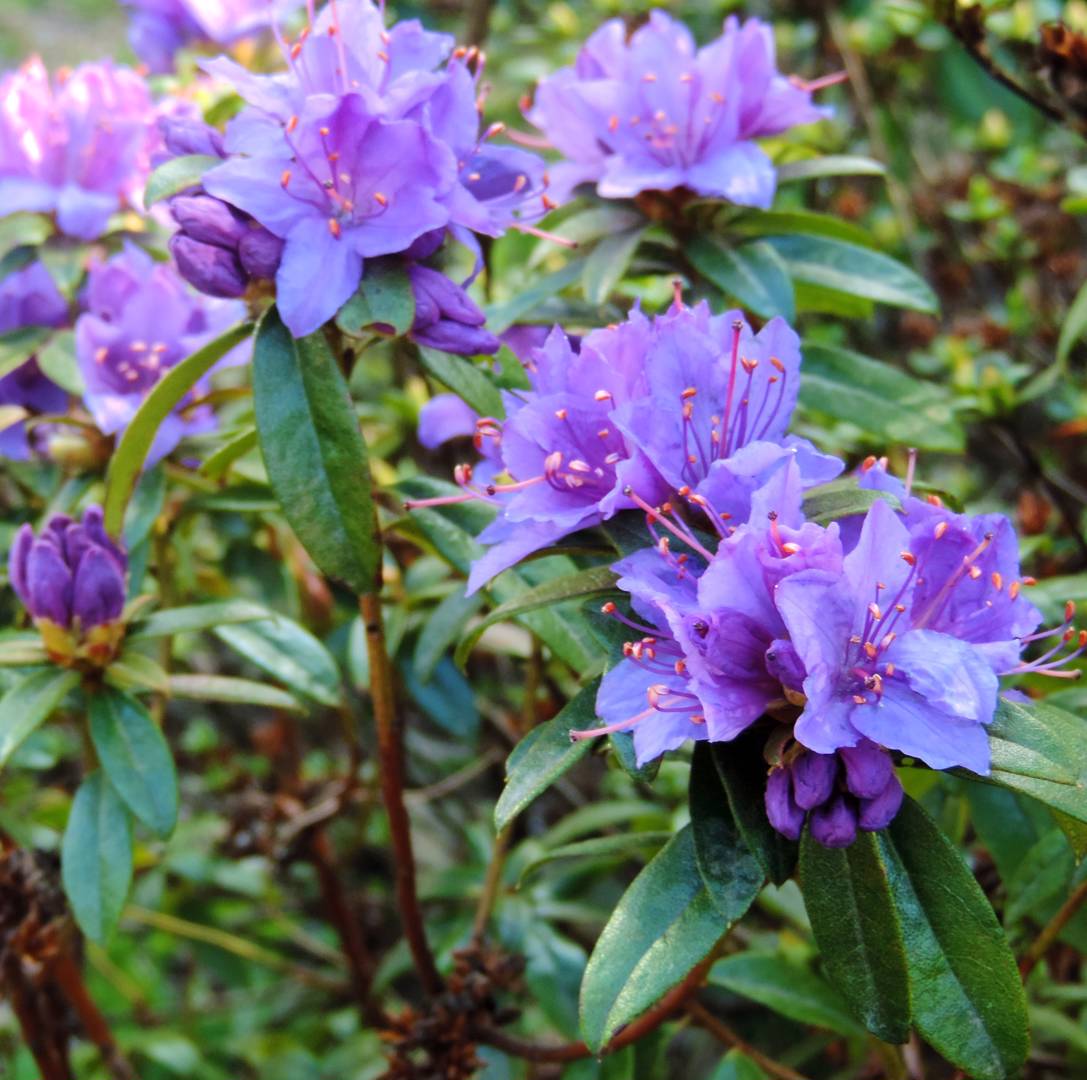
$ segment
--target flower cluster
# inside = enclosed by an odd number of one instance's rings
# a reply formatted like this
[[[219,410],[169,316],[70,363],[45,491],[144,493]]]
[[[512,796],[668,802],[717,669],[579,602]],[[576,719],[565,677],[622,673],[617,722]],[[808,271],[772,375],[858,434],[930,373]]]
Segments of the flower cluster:
[[[124,632],[121,620],[125,602],[128,559],[123,546],[109,537],[104,528],[102,509],[93,505],[86,510],[80,523],[63,514],[54,514],[36,537],[31,525],[23,525],[17,533],[9,555],[9,577],[14,590],[35,621],[52,661],[66,666],[82,662],[102,667],[115,656]]]
[[[76,322],[76,355],[86,388],[84,400],[101,432],[115,434],[127,426],[151,389],[168,369],[246,317],[244,305],[236,301],[210,299],[189,290],[169,264],[156,264],[147,253],[130,244],[121,253],[91,268],[84,296],[84,311]],[[175,447],[183,436],[207,431],[215,424],[210,408],[193,402],[206,388],[200,383],[159,428],[147,462],[153,464]],[[239,362],[245,355],[237,351],[223,363]]]
[[[478,50],[452,50],[452,40],[409,20],[385,29],[382,12],[368,0],[347,0],[327,7],[292,44],[284,43],[288,72],[274,76],[253,75],[224,57],[204,65],[208,72],[232,83],[249,105],[228,125],[224,144],[228,159],[204,175],[203,191],[257,222],[283,244],[275,270],[277,301],[285,323],[297,337],[312,332],[333,316],[357,288],[367,259],[401,254],[411,263],[430,257],[447,232],[475,249],[474,232],[494,236],[544,213],[552,204],[544,192],[544,162],[522,149],[491,145],[500,124],[480,132],[479,81],[484,59]],[[421,318],[416,332],[447,323],[479,327],[470,302],[417,272],[412,279]],[[234,251],[233,225],[224,217],[212,240],[198,241],[228,252]],[[203,288],[188,260],[187,276]],[[431,333],[432,340],[446,341],[444,330]],[[471,334],[461,334],[459,345],[467,349]],[[191,222],[181,221],[183,231],[192,238]],[[411,250],[420,241],[424,255]]]
[[[94,240],[104,233],[112,215],[126,206],[136,206],[159,138],[153,101],[143,80],[130,69],[108,63],[91,63],[55,76],[52,84],[42,61],[33,59],[0,80],[0,205],[5,213],[24,211],[54,213],[60,231],[79,240]]]
[[[753,18],[742,25],[730,15],[719,38],[699,49],[687,28],[663,12],[654,11],[646,24],[629,37],[623,19],[612,19],[595,32],[581,48],[574,66],[551,74],[541,82],[528,117],[566,159],[551,169],[552,192],[561,202],[580,184],[592,182],[603,198],[629,198],[646,191],[685,188],[699,195],[722,198],[743,205],[769,208],[776,190],[776,169],[754,140],[829,116],[830,109],[813,105],[810,94],[838,77],[807,84],[777,71],[772,27]]]

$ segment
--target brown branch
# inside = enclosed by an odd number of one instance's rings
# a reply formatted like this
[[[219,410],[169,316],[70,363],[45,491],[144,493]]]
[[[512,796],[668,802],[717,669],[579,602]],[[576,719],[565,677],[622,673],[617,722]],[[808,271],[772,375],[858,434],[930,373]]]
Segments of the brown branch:
[[[441,991],[443,984],[427,939],[416,887],[415,867],[409,819],[404,800],[404,782],[400,722],[397,712],[392,672],[385,641],[380,596],[376,592],[360,596],[359,605],[365,630],[370,667],[372,705],[376,725],[382,795],[388,817],[395,860],[395,882],[398,905],[406,938],[419,978],[427,994],[432,997]]]
[[[663,996],[657,1004],[620,1031],[596,1056],[601,1057],[618,1051],[653,1032],[678,1011],[687,1005],[700,986],[716,955],[715,949],[688,974],[684,980]],[[592,1051],[582,1042],[552,1045],[532,1043],[493,1028],[477,1029],[473,1034],[481,1042],[528,1061],[540,1063],[565,1063],[593,1056]]]
[[[767,1056],[747,1042],[727,1025],[696,1000],[691,1000],[686,1005],[686,1011],[697,1024],[712,1034],[721,1042],[740,1051],[751,1059],[767,1073],[778,1080],[807,1080],[803,1075]]]
[[[1087,900],[1087,881],[1083,881],[1072,893],[1035,940],[1022,959],[1019,966],[1021,977],[1025,980],[1034,968],[1054,943],[1061,932]]]
[[[488,866],[473,922],[472,939],[473,945],[478,946],[482,944],[488,923],[501,886],[503,872],[512,832],[512,822],[496,833],[491,859]]]

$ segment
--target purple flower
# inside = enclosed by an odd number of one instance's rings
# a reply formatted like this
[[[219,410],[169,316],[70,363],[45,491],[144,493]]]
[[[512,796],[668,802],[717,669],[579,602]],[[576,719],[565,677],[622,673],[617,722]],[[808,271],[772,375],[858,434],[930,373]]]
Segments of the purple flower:
[[[435,396],[425,403],[419,414],[417,435],[421,445],[433,450],[451,439],[475,435],[479,415],[458,396],[450,393],[442,393]]]
[[[451,353],[469,356],[496,353],[501,344],[495,336],[484,329],[485,317],[463,289],[436,270],[418,265],[412,265],[407,268],[415,300],[415,316],[409,336],[419,344]]]
[[[28,327],[38,326],[55,327],[62,326],[68,316],[68,306],[42,263],[34,263],[10,274],[0,282],[0,334],[6,334]],[[67,404],[67,394],[43,375],[34,357],[30,356],[25,362],[0,379],[0,405],[17,406],[31,412],[42,413],[62,412]],[[30,456],[31,447],[24,422],[20,421],[0,430],[0,458],[23,460]]]
[[[79,524],[64,514],[53,515],[37,537],[29,524],[19,528],[9,554],[9,577],[13,588],[39,627],[51,656],[58,663],[71,663],[77,656],[101,663],[110,660],[124,632],[119,623],[125,602],[128,561],[124,548],[105,533],[101,507],[90,506]]]
[[[212,300],[190,291],[169,264],[157,264],[144,252],[129,244],[121,254],[91,268],[83,302],[85,310],[76,323],[76,355],[86,386],[85,401],[101,431],[113,435],[126,427],[147,395],[164,372],[245,317],[244,305],[231,301]],[[208,406],[190,408],[193,395],[199,397],[207,387],[202,383],[160,427],[147,462],[151,465],[173,449],[183,436],[210,430],[215,420]],[[236,362],[243,357],[235,351],[226,362]]]
[[[82,240],[94,240],[104,232],[111,216],[126,205],[136,206],[159,137],[153,104],[144,81],[132,70],[107,63],[82,65],[69,75],[56,77],[54,88],[41,61],[35,58],[0,80],[0,203],[5,213],[28,211],[55,213],[60,231]]]
[[[847,847],[854,841],[858,829],[875,832],[888,826],[896,815],[903,799],[903,790],[887,751],[865,739],[857,745],[829,754],[815,753],[797,745],[785,753],[782,764],[772,767],[767,780],[765,803],[768,818],[775,829],[792,840],[799,839],[806,817],[809,821],[814,840],[827,847]]]
[[[683,188],[743,205],[769,208],[776,189],[776,173],[768,156],[753,140],[828,116],[830,110],[812,105],[811,91],[825,84],[806,85],[777,71],[772,28],[754,18],[741,25],[733,16],[725,21],[723,35],[699,49],[685,26],[659,10],[628,39],[623,20],[611,20],[589,37],[572,68],[562,69],[541,82],[529,118],[567,159],[551,169],[552,193],[561,203],[581,183],[592,182],[604,198],[630,198],[644,191]]]

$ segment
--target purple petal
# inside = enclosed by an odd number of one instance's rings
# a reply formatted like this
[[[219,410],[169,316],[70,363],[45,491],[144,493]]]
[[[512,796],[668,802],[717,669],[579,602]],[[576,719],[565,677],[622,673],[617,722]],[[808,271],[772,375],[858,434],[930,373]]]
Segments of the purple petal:
[[[79,619],[84,630],[119,619],[123,610],[125,599],[125,583],[114,559],[102,549],[93,546],[83,554],[76,567],[72,597],[72,615]]]
[[[765,806],[768,818],[772,826],[781,834],[792,840],[798,840],[801,834],[806,814],[797,804],[793,796],[789,771],[783,768],[773,768],[768,776],[765,794]]]
[[[869,831],[877,831],[888,826],[897,814],[901,806],[904,796],[903,788],[896,774],[892,773],[882,791],[872,798],[860,800],[859,822],[860,828]]]
[[[811,810],[827,801],[834,791],[838,768],[838,761],[835,755],[826,755],[804,751],[791,763],[790,770],[792,778],[794,797],[798,806],[805,810]]]
[[[28,524],[24,524],[17,532],[10,550],[8,564],[10,583],[24,605],[29,606],[29,599],[30,595],[27,580],[27,563],[31,548],[34,542],[34,535],[32,527]]]
[[[456,394],[446,393],[437,395],[423,405],[419,413],[418,428],[418,439],[423,446],[429,449],[434,449],[450,439],[474,435],[478,414],[460,398]]]
[[[889,754],[881,748],[869,742],[861,742],[856,747],[844,747],[838,752],[845,766],[846,783],[849,791],[854,795],[863,799],[872,799],[881,793],[894,776],[893,764]]]
[[[843,795],[837,795],[829,802],[812,811],[810,818],[810,825],[813,838],[825,847],[842,848],[850,846],[856,838],[858,822],[857,811]]]
[[[72,575],[57,546],[40,538],[34,542],[28,555],[26,570],[26,586],[29,599],[27,606],[34,617],[47,619],[58,625],[67,626],[71,617]]]

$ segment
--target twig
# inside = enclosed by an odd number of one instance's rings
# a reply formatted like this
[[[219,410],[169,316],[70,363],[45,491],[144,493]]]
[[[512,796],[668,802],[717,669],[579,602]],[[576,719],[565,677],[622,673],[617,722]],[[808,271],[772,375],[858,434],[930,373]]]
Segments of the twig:
[[[382,795],[388,817],[396,866],[395,881],[398,905],[406,939],[421,983],[428,996],[436,996],[443,989],[443,981],[438,971],[427,939],[416,887],[415,866],[409,820],[405,805],[401,735],[391,668],[385,642],[380,596],[376,592],[360,596],[359,607],[365,629],[370,668],[372,705],[376,724]]]
[[[693,969],[683,981],[662,997],[656,1005],[619,1032],[596,1056],[601,1057],[618,1051],[651,1033],[687,1004],[700,985],[716,957],[715,951]],[[583,1042],[553,1045],[543,1045],[526,1041],[495,1028],[484,1028],[472,1033],[479,1041],[525,1060],[540,1063],[564,1063],[578,1060],[594,1055]]]
[[[491,747],[480,757],[459,770],[430,785],[405,791],[405,801],[410,804],[422,804],[442,798],[456,791],[504,759],[505,754],[499,747]]]
[[[1022,979],[1026,979],[1037,964],[1048,951],[1067,924],[1087,901],[1087,880],[1084,880],[1073,892],[1037,937],[1020,962],[1019,968]]]
[[[807,1080],[803,1075],[784,1065],[770,1058],[748,1043],[727,1025],[696,1000],[692,1000],[686,1003],[686,1010],[694,1021],[716,1037],[720,1042],[737,1049],[749,1057],[767,1073],[778,1080]]]
[[[466,42],[470,45],[482,46],[488,34],[489,26],[494,0],[469,0],[467,7],[467,24],[465,36]]]
[[[509,823],[496,834],[492,853],[477,906],[473,923],[472,941],[475,946],[481,944],[501,885],[503,872],[512,832],[512,823]]]

